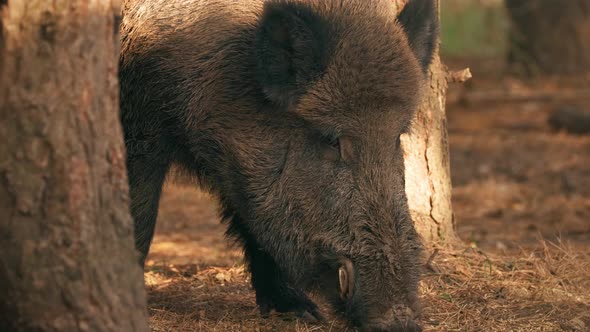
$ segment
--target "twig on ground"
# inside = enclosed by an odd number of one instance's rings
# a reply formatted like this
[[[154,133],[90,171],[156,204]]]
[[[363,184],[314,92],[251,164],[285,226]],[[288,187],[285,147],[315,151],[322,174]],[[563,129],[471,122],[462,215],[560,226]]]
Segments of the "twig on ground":
[[[426,268],[431,271],[436,273],[440,272],[432,265],[432,263],[435,257],[439,252],[439,249],[435,249],[428,259],[425,265]]]
[[[446,78],[448,83],[463,83],[472,78],[472,74],[469,67],[464,69],[456,71],[447,71],[447,75]]]

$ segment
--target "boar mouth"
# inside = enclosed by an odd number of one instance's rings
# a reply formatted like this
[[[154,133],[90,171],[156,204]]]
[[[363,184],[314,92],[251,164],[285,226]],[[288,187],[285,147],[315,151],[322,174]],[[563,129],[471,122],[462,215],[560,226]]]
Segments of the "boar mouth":
[[[395,301],[388,309],[383,307],[380,303],[365,298],[368,294],[363,292],[363,279],[357,266],[352,259],[345,256],[338,256],[334,255],[322,261],[323,270],[319,272],[318,277],[312,285],[313,291],[328,300],[333,310],[348,322],[350,326],[364,332],[390,331],[423,331],[419,323],[421,314],[418,298],[409,293],[402,303]],[[366,291],[372,292],[370,286]]]

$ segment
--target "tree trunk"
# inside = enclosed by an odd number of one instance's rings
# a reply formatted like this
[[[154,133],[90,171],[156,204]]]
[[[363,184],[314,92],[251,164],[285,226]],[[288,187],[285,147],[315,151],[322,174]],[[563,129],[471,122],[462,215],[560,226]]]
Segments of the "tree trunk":
[[[434,63],[430,67],[424,101],[418,111],[410,134],[402,140],[405,153],[406,181],[406,192],[411,213],[418,231],[427,242],[434,242],[441,243],[456,240],[455,228],[451,202],[451,182],[445,104],[447,84],[446,79],[446,68],[441,62],[437,53]]]
[[[100,0],[0,0],[0,288],[0,331],[148,331],[145,294],[142,275],[133,246],[132,224],[128,209],[128,193],[122,137],[118,116],[117,52],[118,39],[115,20],[119,10],[118,4]]]
[[[510,19],[508,62],[509,68],[514,72],[528,76],[542,74],[557,75],[580,74],[590,74],[590,0],[569,0],[565,1],[551,0],[504,0]]]
[[[446,68],[441,62],[437,48],[433,63],[430,67],[424,89],[424,97],[423,102],[416,114],[410,135],[404,135],[402,142],[405,153],[406,183],[406,192],[411,213],[417,230],[427,242],[441,243],[456,240],[451,202],[451,185],[449,155],[445,106],[447,85],[446,76]],[[401,0],[396,0],[400,8],[407,1]],[[440,0],[436,3],[440,7]]]

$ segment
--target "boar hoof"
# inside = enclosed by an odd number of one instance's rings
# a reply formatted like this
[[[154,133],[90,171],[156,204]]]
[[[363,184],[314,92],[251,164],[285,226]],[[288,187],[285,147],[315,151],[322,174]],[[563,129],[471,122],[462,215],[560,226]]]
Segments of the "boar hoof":
[[[270,316],[271,308],[270,304],[268,303],[261,303],[260,305],[259,303],[259,308],[262,318],[267,318]]]
[[[325,320],[317,308],[315,311],[309,311],[307,310],[302,312],[298,312],[297,315],[300,318],[306,321],[315,322],[322,322]]]
[[[293,289],[289,287],[285,287],[282,291],[278,292],[274,295],[266,296],[257,295],[257,303],[259,306],[261,316],[265,318],[269,317],[271,310],[281,313],[286,313],[290,312],[295,313],[298,317],[306,320],[319,322],[324,320],[316,304],[311,301],[303,292]]]

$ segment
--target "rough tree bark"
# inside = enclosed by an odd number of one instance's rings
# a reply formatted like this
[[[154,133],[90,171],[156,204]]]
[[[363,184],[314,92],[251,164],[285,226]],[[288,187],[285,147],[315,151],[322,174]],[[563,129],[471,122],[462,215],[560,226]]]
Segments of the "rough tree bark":
[[[117,56],[118,36],[115,27],[119,9],[115,0],[0,0],[0,331],[148,331],[145,294],[142,275],[133,247],[131,219],[128,210],[128,193],[122,137],[118,116]]]
[[[447,84],[447,72],[439,57],[438,47],[432,64],[429,70],[424,91],[424,99],[416,115],[410,135],[404,135],[402,142],[405,153],[406,183],[406,192],[411,213],[418,231],[426,242],[442,243],[456,240],[451,202],[451,184],[445,108]],[[395,0],[400,10],[408,0]],[[440,0],[436,4],[440,9]]]
[[[504,0],[510,20],[508,61],[510,69],[514,72],[528,76],[540,74],[558,74],[562,75],[575,74],[590,74],[590,0],[569,0],[565,1],[551,0]]]

